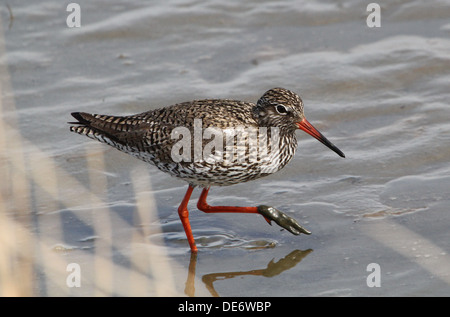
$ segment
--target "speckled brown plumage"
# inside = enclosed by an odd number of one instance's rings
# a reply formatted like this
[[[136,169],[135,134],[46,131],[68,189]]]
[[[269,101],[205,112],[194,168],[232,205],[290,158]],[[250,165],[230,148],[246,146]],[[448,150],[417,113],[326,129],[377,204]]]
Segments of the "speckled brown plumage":
[[[277,171],[286,165],[294,155],[297,145],[295,131],[299,127],[294,123],[303,119],[303,104],[300,98],[294,93],[288,90],[280,88],[270,90],[263,95],[256,104],[234,100],[215,99],[190,101],[130,116],[116,116],[79,113],[71,114],[78,120],[78,124],[70,127],[71,131],[84,135],[110,145],[140,159],[153,164],[163,171],[171,175],[186,180],[189,184],[205,186],[226,186],[259,178]],[[179,127],[185,127],[189,129],[194,137],[194,119],[201,119],[203,132],[208,126],[222,129],[241,127],[254,128],[260,137],[258,128],[267,127],[267,138],[271,138],[273,127],[278,129],[280,137],[279,150],[279,164],[271,169],[262,169],[258,162],[246,160],[240,164],[227,164],[223,161],[219,162],[174,162],[171,156],[172,147],[178,140],[171,137],[172,129]],[[202,146],[208,145],[209,139],[204,139]],[[248,155],[249,147],[248,141],[245,150]],[[234,143],[236,154],[238,149]],[[279,113],[284,110],[288,113]]]

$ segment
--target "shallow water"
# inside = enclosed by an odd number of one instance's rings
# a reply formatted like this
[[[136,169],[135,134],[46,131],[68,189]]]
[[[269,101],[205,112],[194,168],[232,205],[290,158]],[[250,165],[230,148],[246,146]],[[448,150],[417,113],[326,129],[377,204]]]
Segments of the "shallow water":
[[[32,5],[14,0],[0,6],[1,28],[1,174],[2,260],[0,267],[2,294],[52,296],[106,295],[271,296],[450,296],[450,235],[449,231],[450,161],[449,85],[450,81],[450,6],[448,2],[401,1],[394,4],[381,3],[381,28],[368,28],[366,7],[358,1],[325,2],[297,1],[202,2],[204,1],[134,1],[81,1],[81,28],[67,28],[65,3],[44,0]],[[113,114],[132,114],[183,101],[204,98],[226,98],[256,101],[265,90],[279,85],[301,94],[308,119],[347,155],[344,160],[302,132],[298,132],[300,148],[291,163],[277,174],[253,182],[211,190],[208,203],[240,205],[271,204],[291,215],[313,232],[311,236],[294,236],[252,215],[207,215],[196,210],[195,201],[199,193],[197,189],[189,206],[191,223],[200,253],[192,258],[176,211],[187,185],[129,156],[68,131],[71,111]],[[81,269],[81,287],[67,287],[68,263],[78,263]],[[380,269],[380,287],[368,287],[368,264],[377,263]],[[20,265],[9,267],[7,258]]]

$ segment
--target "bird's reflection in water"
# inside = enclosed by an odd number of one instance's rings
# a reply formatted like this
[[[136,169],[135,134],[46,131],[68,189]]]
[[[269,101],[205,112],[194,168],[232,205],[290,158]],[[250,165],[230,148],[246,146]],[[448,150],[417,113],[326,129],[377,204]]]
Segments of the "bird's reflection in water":
[[[314,250],[308,249],[306,250],[295,250],[291,252],[283,258],[276,262],[272,259],[264,269],[257,269],[248,271],[226,272],[211,273],[202,276],[202,281],[213,297],[218,297],[219,295],[214,288],[213,283],[218,280],[230,279],[239,276],[252,275],[256,276],[273,277],[296,266],[304,258]],[[185,294],[192,297],[195,296],[195,276],[197,260],[197,253],[192,253],[191,256],[185,290]]]

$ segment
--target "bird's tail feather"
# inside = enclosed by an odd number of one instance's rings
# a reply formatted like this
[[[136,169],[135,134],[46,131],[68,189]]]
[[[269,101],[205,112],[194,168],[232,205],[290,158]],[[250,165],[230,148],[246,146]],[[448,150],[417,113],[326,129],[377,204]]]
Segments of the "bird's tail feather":
[[[124,117],[93,114],[86,113],[82,112],[74,112],[70,114],[78,121],[74,122],[69,122],[70,126],[70,131],[80,134],[99,141],[105,143],[112,145],[112,143],[120,142],[119,134],[123,132],[123,121]]]

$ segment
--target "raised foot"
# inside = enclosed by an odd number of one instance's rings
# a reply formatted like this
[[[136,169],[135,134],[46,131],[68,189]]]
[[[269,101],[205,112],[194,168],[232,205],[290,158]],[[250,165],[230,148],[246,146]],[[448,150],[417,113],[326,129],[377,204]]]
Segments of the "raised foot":
[[[303,227],[293,218],[280,211],[273,207],[264,205],[259,205],[261,206],[257,206],[257,209],[260,214],[263,215],[270,225],[272,220],[276,222],[280,226],[284,228],[295,235],[299,235],[300,233],[307,234],[311,234],[311,232]]]

